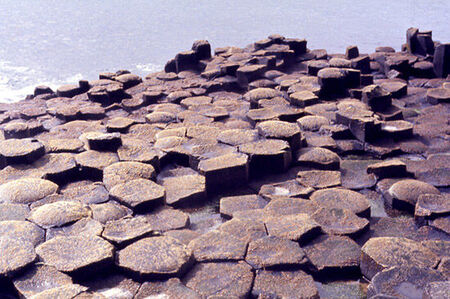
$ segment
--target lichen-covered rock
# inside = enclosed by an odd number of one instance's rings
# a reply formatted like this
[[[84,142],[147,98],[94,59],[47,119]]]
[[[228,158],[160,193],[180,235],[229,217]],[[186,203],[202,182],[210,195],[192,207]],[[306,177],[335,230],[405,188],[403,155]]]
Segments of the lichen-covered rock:
[[[92,217],[96,220],[103,224],[107,223],[108,221],[117,220],[122,218],[128,215],[131,215],[133,211],[125,206],[118,203],[114,201],[110,201],[98,204],[94,204],[90,205],[92,212]]]
[[[229,262],[224,263],[200,263],[194,266],[192,270],[183,278],[183,281],[187,287],[194,290],[204,297],[241,298],[246,298],[250,293],[252,286],[254,275],[249,265],[244,262],[239,262],[235,263]]]
[[[58,190],[58,185],[50,181],[41,179],[33,178],[24,178],[22,179],[14,180],[6,183],[0,186],[0,202],[10,203],[27,204],[35,202],[49,195],[56,193]]]
[[[121,245],[132,242],[137,239],[151,234],[153,230],[152,226],[148,223],[144,217],[140,216],[137,216],[132,218],[123,218],[118,220],[110,221],[106,224],[102,233],[102,237],[111,242]]]
[[[89,217],[85,217],[71,224],[60,227],[54,227],[47,230],[46,237],[46,241],[57,236],[70,236],[81,235],[85,236],[89,235],[94,236],[100,236],[103,230],[103,226],[100,222]]]
[[[370,238],[362,248],[361,265],[361,271],[363,275],[370,279],[374,277],[376,273],[388,268],[397,266],[401,267],[406,266],[412,266],[428,268],[433,268],[438,264],[439,260],[438,256],[429,249],[419,243],[407,238],[393,237]]]
[[[156,177],[155,170],[153,166],[148,164],[137,162],[117,162],[105,168],[103,172],[103,182],[106,188],[109,190],[114,186],[121,183],[125,183],[132,180],[140,178],[145,179],[152,180]]]
[[[282,217],[284,218],[274,217],[269,217],[265,220],[265,224],[269,235],[287,239],[295,241],[298,241],[302,243],[315,237],[321,233],[321,229],[318,223],[307,214],[299,213],[301,214],[290,215]]]
[[[267,205],[267,201],[257,195],[253,194],[251,195],[246,195],[226,197],[222,197],[220,200],[220,211],[221,215],[231,218],[235,211],[239,211],[253,209],[262,209]]]
[[[261,219],[253,220],[241,219],[237,218],[233,218],[233,219],[222,224],[218,228],[220,231],[228,233],[247,243],[251,241],[259,239],[267,236],[267,234],[265,226]]]
[[[1,236],[25,242],[29,242],[36,246],[40,243],[45,242],[45,231],[38,226],[28,221],[11,220],[7,221],[0,221],[0,234]]]
[[[44,228],[48,228],[61,226],[78,220],[82,218],[90,215],[90,211],[84,206],[80,202],[72,201],[57,201],[57,202],[45,204],[36,208],[32,210],[30,215],[29,220],[35,223]]]
[[[296,242],[272,236],[268,236],[251,242],[249,244],[245,260],[254,268],[256,269],[285,266],[284,267],[304,265],[307,261],[305,253]]]
[[[344,236],[322,235],[315,239],[310,243],[306,244],[303,248],[308,258],[320,274],[325,277],[332,275],[337,275],[341,276],[354,274],[359,272],[361,249],[352,239]]]
[[[246,251],[247,243],[226,232],[220,231],[210,231],[193,240],[189,243],[189,247],[192,251],[196,261],[200,262],[217,261],[227,261],[240,260],[244,259]]]
[[[301,137],[300,128],[295,124],[287,122],[281,121],[269,120],[271,121],[266,121],[258,123],[256,127],[258,130],[259,134],[266,138],[280,139],[284,140],[288,142],[292,150],[295,150],[301,147]]]
[[[164,232],[169,230],[173,230],[187,228],[190,224],[190,220],[189,215],[180,210],[175,209],[166,207],[162,207],[153,211],[150,213],[143,215],[146,219],[146,220],[151,226],[154,231],[160,232]]]
[[[23,275],[13,279],[14,286],[20,295],[24,297],[30,297],[34,295],[38,294],[44,291],[66,285],[68,284],[72,284],[72,278],[66,274],[59,271],[52,267],[44,265],[36,265],[33,267]]]
[[[115,185],[110,191],[110,195],[119,202],[133,209],[143,209],[147,207],[156,205],[160,204],[164,201],[165,197],[165,188],[157,184],[150,180],[142,179],[136,179],[128,182]]]
[[[283,271],[259,270],[256,275],[252,291],[252,296],[263,298],[289,298],[296,297],[301,298],[316,299],[320,298],[317,288],[312,277],[301,270],[291,271]]]
[[[191,202],[200,202],[204,200],[206,196],[205,177],[201,175],[197,174],[189,174],[185,175],[168,177],[162,179],[158,179],[158,181],[166,190],[166,203],[170,205],[182,205]]]
[[[33,244],[30,242],[22,240],[17,240],[3,235],[0,238],[0,276],[11,276],[16,274],[16,273],[35,261],[36,255]]]
[[[87,271],[97,271],[108,265],[112,262],[114,249],[113,245],[101,238],[96,236],[72,236],[68,237],[58,236],[40,245],[36,248],[36,252],[41,260],[46,265],[55,267],[58,270],[63,272],[83,275]]]
[[[0,221],[15,220],[24,220],[28,217],[30,210],[28,206],[24,204],[10,204],[6,203],[4,204],[0,204]]]
[[[141,277],[166,277],[182,275],[188,268],[191,262],[192,253],[186,246],[175,239],[167,236],[162,236],[158,237],[151,237],[142,239],[129,245],[116,253],[116,265],[123,269]]]
[[[45,148],[42,143],[35,139],[26,138],[24,139],[11,139],[0,141],[0,157],[6,160],[6,164],[28,164],[34,162],[45,154]]]

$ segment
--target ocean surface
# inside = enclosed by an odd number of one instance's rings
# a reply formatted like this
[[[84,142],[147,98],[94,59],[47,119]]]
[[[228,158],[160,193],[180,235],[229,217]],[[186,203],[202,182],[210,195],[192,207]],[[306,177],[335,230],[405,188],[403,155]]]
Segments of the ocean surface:
[[[142,76],[162,69],[166,61],[174,56],[177,52],[189,49],[195,39],[208,39],[213,48],[232,45],[242,47],[275,33],[289,37],[306,38],[310,49],[326,48],[329,53],[343,53],[348,45],[358,45],[361,53],[373,52],[377,46],[391,46],[398,50],[405,41],[405,34],[408,27],[417,27],[421,30],[433,30],[433,39],[450,43],[450,0],[361,0],[291,0],[281,1],[249,0],[234,1],[168,0],[163,1],[149,0],[108,1],[88,0],[58,1],[53,0],[0,0],[0,102],[18,101],[31,93],[36,85],[44,84],[55,88],[59,85],[76,82],[81,79],[95,80],[100,72],[127,69]]]

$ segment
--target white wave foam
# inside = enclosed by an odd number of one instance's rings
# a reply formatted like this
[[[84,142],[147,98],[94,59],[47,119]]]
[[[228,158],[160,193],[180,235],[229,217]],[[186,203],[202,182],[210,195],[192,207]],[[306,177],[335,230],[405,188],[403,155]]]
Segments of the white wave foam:
[[[61,80],[57,78],[49,78],[42,72],[23,66],[17,66],[13,65],[7,61],[0,61],[0,102],[16,102],[22,100],[28,95],[33,93],[36,86],[41,85],[45,85],[55,90],[60,86],[64,84],[71,84],[76,83],[83,78],[83,74],[78,73]]]
[[[136,66],[135,66],[137,70],[151,73],[152,72],[156,72],[162,69],[162,66],[160,65],[155,64],[151,63],[147,63],[149,64],[136,64]]]

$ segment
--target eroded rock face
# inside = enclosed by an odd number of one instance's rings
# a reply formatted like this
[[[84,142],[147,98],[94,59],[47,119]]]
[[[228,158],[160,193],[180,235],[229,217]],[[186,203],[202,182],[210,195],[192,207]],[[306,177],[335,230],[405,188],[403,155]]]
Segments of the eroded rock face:
[[[288,298],[292,296],[292,292],[294,289],[296,293],[301,294],[301,298],[319,298],[319,294],[312,277],[301,270],[293,271],[279,271],[259,270],[256,275],[254,285],[252,291],[252,295],[256,297],[258,296],[263,297],[286,297]]]
[[[22,240],[16,240],[3,235],[0,239],[0,249],[2,253],[0,256],[0,276],[11,276],[24,268],[36,260],[36,253],[33,244],[30,242]]]
[[[68,237],[56,237],[40,245],[36,249],[36,253],[45,265],[52,266],[58,270],[67,273],[83,274],[84,271],[97,271],[106,265],[112,263],[114,248],[110,243],[99,237],[95,236],[72,236]]]
[[[41,179],[33,178],[25,178],[8,182],[0,186],[0,201],[2,202],[26,204],[32,203],[41,199],[58,191],[58,185],[50,181]]]
[[[391,296],[398,298],[421,298],[425,288],[429,283],[440,281],[444,281],[445,277],[436,270],[405,265],[402,267],[394,267],[380,272],[374,276],[368,288],[368,296],[374,296],[378,295]]]
[[[361,271],[363,275],[371,279],[379,272],[390,267],[399,266],[412,266],[428,268],[434,268],[439,261],[439,257],[430,250],[419,243],[406,238],[392,237],[380,237],[378,238],[371,238],[362,248],[361,267]]]
[[[449,240],[450,222],[447,195],[450,186],[448,124],[448,80],[434,77],[446,72],[447,44],[432,43],[431,33],[412,28],[408,31],[406,51],[396,52],[390,47],[378,47],[375,53],[359,55],[357,46],[348,47],[345,54],[328,54],[325,49],[307,50],[306,40],[288,38],[275,34],[242,48],[233,47],[217,48],[213,57],[208,41],[196,41],[191,50],[180,53],[166,64],[165,70],[141,78],[125,70],[100,74],[100,79],[59,88],[56,93],[47,87],[39,87],[24,101],[0,104],[0,238],[7,238],[0,274],[0,297],[71,298],[202,298],[343,297],[348,298],[417,296],[444,298],[441,291],[447,286],[437,281],[436,271],[446,278],[450,276]],[[368,295],[365,280],[372,279]]]
[[[19,294],[25,297],[30,297],[50,289],[57,288],[65,285],[72,284],[72,278],[66,274],[63,273],[57,270],[53,267],[42,265],[35,265],[26,274],[19,277],[15,278],[13,282],[16,289],[18,290]]]
[[[253,268],[257,269],[284,266],[297,266],[305,264],[307,260],[306,256],[303,250],[299,247],[298,243],[289,240],[271,236],[268,236],[251,242],[250,241],[245,259]]]
[[[110,195],[119,202],[133,209],[142,209],[148,206],[153,206],[159,204],[163,202],[165,197],[165,188],[157,184],[152,181],[144,179],[136,179],[128,182],[115,185],[110,191]]]
[[[44,228],[48,228],[60,226],[81,219],[82,217],[86,217],[90,215],[90,211],[80,203],[75,201],[60,201],[52,203],[45,204],[32,210],[30,215],[29,220],[35,223]]]
[[[116,264],[121,268],[129,272],[142,277],[168,277],[181,275],[186,271],[191,262],[192,253],[186,246],[175,239],[167,236],[145,238],[134,243],[117,252],[116,259]]]
[[[434,186],[417,180],[407,179],[398,182],[392,185],[388,190],[389,194],[393,199],[392,203],[394,207],[409,209],[413,208],[417,202],[419,196],[423,194],[440,194],[439,190],[437,190]]]
[[[229,262],[225,263],[200,263],[194,266],[192,270],[183,278],[183,282],[190,288],[194,290],[202,296],[215,296],[233,298],[244,298],[250,294],[254,276],[249,265],[244,262],[238,262],[236,263]]]

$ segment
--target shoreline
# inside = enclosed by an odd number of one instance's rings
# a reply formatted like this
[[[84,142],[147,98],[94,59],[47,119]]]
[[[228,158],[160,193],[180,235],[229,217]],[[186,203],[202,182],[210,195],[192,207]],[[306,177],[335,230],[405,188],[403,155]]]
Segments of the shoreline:
[[[212,49],[207,40],[195,40],[191,50],[181,52],[166,63],[164,70],[141,77],[124,70],[99,74],[99,79],[61,86],[55,90],[40,85],[24,101],[0,104],[0,250],[5,253],[0,259],[0,295],[13,297],[73,295],[71,297],[120,296],[142,298],[159,295],[201,298],[214,295],[227,297],[290,296],[294,289],[308,298],[342,295],[353,298],[378,295],[406,296],[401,284],[412,284],[418,293],[438,298],[448,290],[450,234],[449,217],[450,153],[450,44],[433,43],[431,32],[410,28],[401,53],[388,46],[378,47],[374,53],[360,54],[357,46],[349,46],[342,54],[330,54],[324,49],[308,50],[307,40],[273,35],[242,48],[230,47]]]

